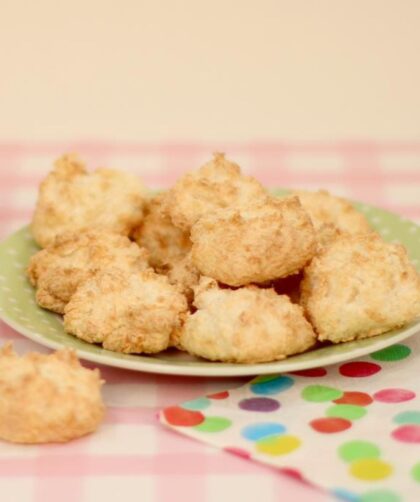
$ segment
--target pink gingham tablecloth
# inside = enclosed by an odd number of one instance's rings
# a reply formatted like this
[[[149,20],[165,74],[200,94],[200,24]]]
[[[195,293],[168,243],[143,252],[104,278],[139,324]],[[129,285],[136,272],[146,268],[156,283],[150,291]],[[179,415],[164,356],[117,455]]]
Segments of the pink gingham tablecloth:
[[[246,379],[212,379],[152,375],[100,367],[105,380],[104,395],[108,410],[105,422],[97,433],[66,445],[22,446],[0,443],[0,502],[105,502],[114,500],[152,502],[218,502],[226,500],[251,501],[301,501],[320,502],[331,498],[272,469],[236,457],[181,436],[159,425],[156,416],[159,409],[209,393],[240,386]],[[38,184],[50,168],[54,159],[64,152],[77,151],[92,167],[103,166],[116,167],[139,174],[150,187],[165,188],[185,171],[197,167],[206,160],[213,151],[224,151],[241,165],[244,171],[257,177],[266,185],[315,189],[322,187],[340,195],[378,205],[402,214],[416,221],[420,221],[420,143],[395,143],[351,142],[319,143],[253,142],[230,144],[167,143],[163,144],[118,144],[97,142],[53,143],[0,143],[0,238],[4,237],[29,221],[36,198]],[[45,350],[0,322],[0,341],[13,340],[18,351]]]

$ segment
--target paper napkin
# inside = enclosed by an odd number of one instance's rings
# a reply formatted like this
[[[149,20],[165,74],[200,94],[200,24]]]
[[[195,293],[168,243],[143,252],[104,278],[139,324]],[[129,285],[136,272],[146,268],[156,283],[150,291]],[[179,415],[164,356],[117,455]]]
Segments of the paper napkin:
[[[360,359],[332,366],[302,371],[290,374],[257,377],[241,388],[201,397],[177,406],[167,408],[160,413],[160,421],[179,432],[246,458],[278,467],[284,472],[327,490],[343,500],[366,502],[420,501],[420,335],[402,344],[397,344]]]

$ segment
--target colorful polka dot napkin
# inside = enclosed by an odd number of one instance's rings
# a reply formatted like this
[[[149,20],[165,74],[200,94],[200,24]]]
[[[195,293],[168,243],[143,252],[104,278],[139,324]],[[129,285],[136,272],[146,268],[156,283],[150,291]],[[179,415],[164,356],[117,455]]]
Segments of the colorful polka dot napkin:
[[[391,502],[420,500],[420,335],[403,344],[395,345],[359,360],[328,367],[301,371],[292,374],[263,376],[256,378],[242,388],[206,396],[163,410],[160,415],[161,422],[182,433],[244,457],[280,468],[283,472],[327,490],[339,498],[353,502]]]

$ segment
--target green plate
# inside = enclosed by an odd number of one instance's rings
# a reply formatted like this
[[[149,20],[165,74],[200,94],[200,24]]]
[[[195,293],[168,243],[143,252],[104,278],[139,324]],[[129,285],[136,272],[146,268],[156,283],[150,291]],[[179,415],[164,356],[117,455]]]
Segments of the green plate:
[[[406,327],[373,338],[336,345],[326,346],[277,362],[252,365],[245,365],[210,362],[198,359],[176,351],[167,351],[153,356],[129,355],[107,351],[96,345],[91,345],[65,333],[61,317],[38,307],[35,301],[34,291],[26,277],[25,270],[30,258],[38,249],[27,227],[11,236],[0,245],[0,317],[13,328],[32,340],[51,348],[71,347],[76,350],[80,358],[107,365],[139,371],[181,375],[210,376],[233,376],[277,373],[294,371],[333,364],[361,356],[379,350],[402,340],[420,331],[420,319]],[[415,266],[420,269],[420,227],[407,219],[380,209],[364,204],[355,203],[356,207],[364,213],[371,223],[381,234],[385,240],[399,242],[405,245]]]

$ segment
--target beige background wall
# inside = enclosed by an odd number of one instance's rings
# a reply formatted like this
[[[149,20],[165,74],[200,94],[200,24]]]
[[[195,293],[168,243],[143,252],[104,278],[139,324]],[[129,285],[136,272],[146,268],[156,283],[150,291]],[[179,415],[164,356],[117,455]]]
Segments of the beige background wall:
[[[240,0],[184,1],[110,0],[40,0],[36,1],[0,0],[0,140],[90,138],[129,140],[287,138],[292,139],[359,138],[418,139],[420,134],[420,0]]]

